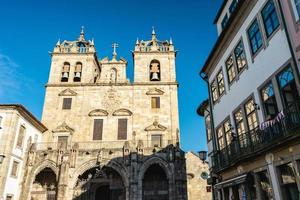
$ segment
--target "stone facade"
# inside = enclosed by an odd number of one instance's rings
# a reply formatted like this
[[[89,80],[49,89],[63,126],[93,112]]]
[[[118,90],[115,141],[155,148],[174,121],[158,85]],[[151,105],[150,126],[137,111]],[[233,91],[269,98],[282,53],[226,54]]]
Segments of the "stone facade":
[[[211,186],[207,184],[207,180],[209,177],[209,167],[207,162],[205,162],[201,161],[198,155],[193,152],[187,152],[185,156],[186,158],[186,167],[187,179],[188,199],[191,200],[211,200],[212,198],[212,193]]]
[[[42,133],[46,131],[46,127],[43,125],[21,105],[9,104],[0,104],[0,199],[19,199],[20,184],[22,184],[22,179],[24,172],[22,169],[26,168],[27,153],[32,143],[41,142],[42,137]]]
[[[55,199],[62,200],[81,199],[130,199],[183,200],[187,199],[186,176],[186,166],[184,153],[179,146],[179,126],[177,92],[178,84],[176,80],[175,67],[176,52],[171,41],[158,41],[153,30],[151,40],[145,41],[137,41],[133,52],[134,66],[134,81],[130,82],[126,76],[127,61],[123,58],[118,59],[115,44],[112,59],[107,58],[98,59],[93,40],[85,40],[83,30],[78,40],[58,42],[53,50],[49,80],[46,86],[46,93],[42,121],[49,129],[43,136],[44,143],[33,144],[29,152],[28,161],[21,192],[21,200],[38,199]]]

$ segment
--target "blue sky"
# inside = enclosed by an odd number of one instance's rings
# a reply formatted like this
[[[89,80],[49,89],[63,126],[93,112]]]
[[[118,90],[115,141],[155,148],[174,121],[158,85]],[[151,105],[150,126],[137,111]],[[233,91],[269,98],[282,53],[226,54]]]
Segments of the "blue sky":
[[[44,98],[44,87],[47,82],[51,59],[48,52],[52,50],[58,39],[74,40],[78,37],[81,25],[85,26],[86,39],[94,38],[99,58],[112,55],[111,43],[115,42],[119,43],[118,54],[128,60],[127,72],[130,79],[133,80],[133,66],[131,52],[137,39],[149,39],[151,35],[151,27],[155,26],[157,37],[162,40],[172,37],[175,47],[178,51],[176,63],[177,67],[177,78],[180,85],[179,90],[179,104],[181,139],[183,149],[196,151],[206,149],[206,139],[203,120],[196,113],[196,109],[200,102],[207,97],[207,89],[198,74],[217,37],[216,29],[212,22],[221,3],[221,0],[187,0],[183,1],[165,0],[154,0],[150,1],[142,0],[78,0],[42,1],[32,0],[20,1],[9,0],[1,2],[0,13],[1,24],[0,35],[0,103],[19,103],[24,105],[35,115],[40,119],[41,116]]]

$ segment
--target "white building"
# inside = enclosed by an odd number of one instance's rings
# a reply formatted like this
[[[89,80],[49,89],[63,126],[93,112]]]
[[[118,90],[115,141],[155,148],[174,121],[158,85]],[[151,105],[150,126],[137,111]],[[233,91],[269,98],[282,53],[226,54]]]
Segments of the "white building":
[[[277,0],[255,0],[251,1],[241,0],[225,0],[222,5],[215,20],[219,36],[213,48],[200,73],[201,77],[208,83],[210,96],[209,102],[204,102],[198,109],[198,113],[206,117],[206,125],[208,136],[208,152],[212,175],[214,180],[215,198],[220,199],[238,199],[244,197],[248,199],[293,199],[293,195],[298,195],[296,178],[296,174],[286,174],[287,170],[297,170],[297,159],[300,159],[299,135],[295,134],[299,129],[300,117],[298,113],[300,105],[297,101],[299,94],[299,74],[295,66],[291,48],[288,42],[289,38],[287,34],[281,13],[281,6]],[[287,176],[290,180],[286,180]]]
[[[24,173],[24,169],[26,165],[27,157],[27,153],[32,144],[35,143],[40,142],[41,140],[42,133],[47,130],[45,126],[41,123],[27,110],[23,106],[14,104],[0,104],[0,198],[8,200],[15,199],[19,199],[20,187],[22,183]]]

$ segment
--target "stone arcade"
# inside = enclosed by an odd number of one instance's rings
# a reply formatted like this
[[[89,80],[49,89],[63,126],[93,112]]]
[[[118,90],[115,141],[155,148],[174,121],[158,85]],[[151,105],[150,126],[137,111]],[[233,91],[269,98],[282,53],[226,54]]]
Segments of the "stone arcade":
[[[117,44],[113,44],[113,59],[108,58],[98,59],[93,40],[86,40],[83,29],[77,41],[58,41],[52,53],[51,69],[48,82],[46,86],[46,91],[42,122],[49,130],[43,134],[43,143],[33,144],[29,150],[20,199],[25,200],[88,200],[100,199],[111,200],[186,200],[186,170],[184,153],[179,146],[179,126],[177,94],[178,84],[176,80],[175,63],[176,52],[173,45],[172,40],[159,41],[153,29],[151,41],[137,40],[133,51],[134,67],[134,81],[130,82],[126,76],[127,61],[123,58],[118,59],[116,50]]]

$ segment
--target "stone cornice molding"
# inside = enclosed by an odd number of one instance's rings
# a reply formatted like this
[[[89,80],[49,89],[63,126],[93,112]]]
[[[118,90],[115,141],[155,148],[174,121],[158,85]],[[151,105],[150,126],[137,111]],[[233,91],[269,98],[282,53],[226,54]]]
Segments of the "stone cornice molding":
[[[62,124],[57,127],[53,130],[52,131],[53,133],[62,132],[66,132],[73,133],[74,131],[74,129],[67,125],[66,122],[63,122]]]
[[[164,131],[168,128],[160,124],[155,120],[152,125],[149,126],[145,128],[145,131]]]
[[[106,110],[100,109],[97,109],[90,111],[88,115],[91,116],[108,116],[108,112]]]
[[[57,95],[61,96],[75,96],[78,94],[76,92],[68,88],[62,91]]]
[[[152,88],[150,89],[146,92],[146,95],[163,95],[164,93],[165,92],[157,88]]]
[[[74,87],[91,86],[113,86],[109,83],[49,83],[48,85],[47,83],[45,87]],[[123,83],[115,83],[114,86],[129,86],[140,85],[138,86],[145,85],[155,86],[170,85],[174,85],[179,86],[178,82],[161,82],[157,83],[145,82],[137,82],[131,83],[125,82]]]
[[[115,116],[131,116],[132,114],[132,112],[130,110],[122,108],[123,109],[119,109],[113,112],[112,115]]]

